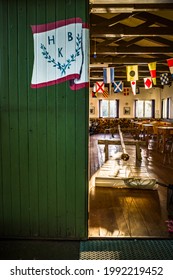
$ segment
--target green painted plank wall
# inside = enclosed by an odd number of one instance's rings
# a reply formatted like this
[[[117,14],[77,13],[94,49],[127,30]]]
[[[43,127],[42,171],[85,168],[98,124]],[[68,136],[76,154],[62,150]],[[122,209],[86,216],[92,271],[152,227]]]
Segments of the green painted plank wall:
[[[31,25],[43,24],[76,17],[81,17],[83,22],[88,22],[88,2],[83,0],[0,0],[0,130],[0,237],[33,238],[82,239],[87,238],[88,182],[88,88],[77,90],[70,90],[69,81],[54,85],[36,89],[31,88],[31,81],[34,57],[33,40]]]

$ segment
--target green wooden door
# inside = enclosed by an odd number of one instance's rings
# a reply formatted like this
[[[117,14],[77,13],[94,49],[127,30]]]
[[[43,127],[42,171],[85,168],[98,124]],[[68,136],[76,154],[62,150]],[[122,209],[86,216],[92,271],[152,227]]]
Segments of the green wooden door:
[[[38,88],[31,88],[31,81],[33,68],[34,54],[33,36],[31,26],[50,23],[71,18],[81,18],[86,24],[88,17],[88,3],[84,0],[11,0],[0,0],[0,130],[0,236],[7,237],[33,237],[37,238],[41,237],[75,239],[87,238],[87,213],[88,157],[88,88],[86,87],[76,90],[71,90],[68,81]]]

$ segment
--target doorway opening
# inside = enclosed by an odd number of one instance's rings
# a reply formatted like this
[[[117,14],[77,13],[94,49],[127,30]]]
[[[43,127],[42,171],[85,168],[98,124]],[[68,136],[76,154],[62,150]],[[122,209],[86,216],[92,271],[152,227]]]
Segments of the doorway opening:
[[[113,167],[114,173],[118,164],[124,168],[130,170],[144,178],[148,176],[167,185],[173,182],[172,168],[173,158],[170,146],[163,151],[156,149],[156,139],[153,133],[145,133],[146,146],[140,146],[141,160],[136,159],[136,145],[130,145],[126,146],[130,159],[126,163],[114,158],[122,152],[121,145],[114,144],[105,149],[105,144],[101,140],[115,141],[119,139],[117,125],[111,125],[117,119],[123,129],[124,122],[146,120],[150,122],[158,121],[162,115],[162,98],[163,86],[160,81],[160,76],[164,71],[170,77],[169,68],[165,59],[170,59],[171,36],[168,31],[173,23],[173,4],[151,2],[146,10],[143,4],[138,1],[131,1],[127,4],[109,4],[109,10],[106,1],[97,7],[97,1],[92,1],[90,16],[91,27],[90,32],[90,95],[89,102],[90,106],[89,167],[89,238],[169,238],[170,234],[165,221],[169,219],[169,212],[167,208],[167,188],[158,185],[156,190],[103,186],[98,183],[100,174]],[[115,83],[103,82],[103,68],[111,68],[115,69],[114,80],[123,82],[123,91],[115,91]],[[153,105],[152,115],[136,118],[135,112],[136,100]],[[127,78],[126,65],[138,65],[138,78],[136,85],[135,92]],[[154,87],[145,89],[144,78],[151,75],[148,65],[154,61],[157,65],[156,80],[152,82]],[[116,118],[108,114],[105,108],[101,108],[101,103],[107,104],[116,100]],[[126,141],[136,141],[135,132],[130,130],[131,126],[125,126],[123,136]],[[99,82],[100,92],[94,85]],[[169,97],[170,93],[166,90],[164,96]],[[112,127],[116,129],[112,134]]]

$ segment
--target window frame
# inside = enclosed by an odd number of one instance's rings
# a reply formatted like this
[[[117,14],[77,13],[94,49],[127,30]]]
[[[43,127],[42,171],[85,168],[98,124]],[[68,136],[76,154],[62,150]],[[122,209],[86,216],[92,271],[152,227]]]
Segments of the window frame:
[[[171,117],[170,106],[171,108],[171,98],[169,97],[167,98],[165,98],[161,100],[161,117],[164,119],[170,119]],[[166,107],[165,110],[165,116],[164,113],[164,106]],[[164,103],[165,101],[165,105]]]
[[[118,118],[119,116],[119,100],[117,99],[107,99],[109,100],[104,99],[100,99],[99,102],[99,117],[104,118]],[[108,101],[108,116],[102,116],[102,102],[104,101]],[[116,106],[115,116],[111,117],[113,116],[110,116],[110,102],[113,101],[114,101]]]
[[[143,119],[147,118],[149,119],[151,118],[155,118],[155,100],[153,99],[149,99],[145,100],[141,99],[142,100],[135,100],[135,110],[134,115],[135,113],[135,118],[145,118]],[[137,102],[140,102],[138,101],[143,101],[144,103],[143,105],[144,107],[143,109],[144,113],[142,117],[137,116]],[[151,117],[149,117],[145,116],[145,107],[145,105],[146,107],[145,102],[147,102],[150,101],[151,103]]]

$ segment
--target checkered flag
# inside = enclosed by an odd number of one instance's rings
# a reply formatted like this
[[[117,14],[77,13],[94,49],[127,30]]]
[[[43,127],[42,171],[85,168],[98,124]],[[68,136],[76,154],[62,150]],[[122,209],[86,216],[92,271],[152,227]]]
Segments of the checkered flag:
[[[160,75],[160,77],[161,85],[165,85],[169,84],[169,80],[168,73],[164,73]]]

